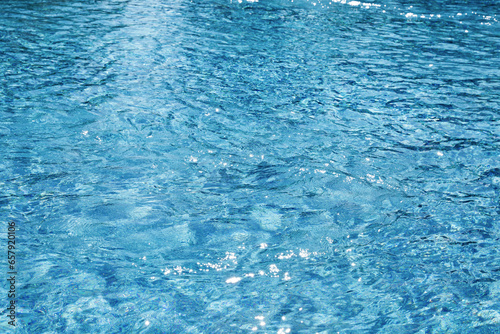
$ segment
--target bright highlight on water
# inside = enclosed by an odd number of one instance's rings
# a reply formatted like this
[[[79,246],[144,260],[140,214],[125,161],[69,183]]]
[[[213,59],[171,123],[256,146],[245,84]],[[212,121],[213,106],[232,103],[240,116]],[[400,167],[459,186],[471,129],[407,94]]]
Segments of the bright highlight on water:
[[[15,329],[9,322],[9,286],[3,285],[2,333],[372,333],[500,333],[500,130],[500,7],[497,1],[437,1],[175,0],[136,0],[76,1],[9,0],[0,2],[0,206],[4,251],[8,240],[8,224],[15,224]]]

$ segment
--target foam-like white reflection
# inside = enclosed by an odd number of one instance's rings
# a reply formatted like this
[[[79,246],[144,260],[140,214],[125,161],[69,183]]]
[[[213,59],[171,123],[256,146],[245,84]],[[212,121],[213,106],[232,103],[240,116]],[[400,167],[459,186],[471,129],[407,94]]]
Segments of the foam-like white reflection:
[[[230,284],[234,284],[239,282],[243,279],[240,277],[231,277],[226,280],[226,283]]]
[[[280,328],[277,333],[278,334],[286,334],[291,333],[291,329],[289,328]]]
[[[304,249],[301,249],[299,255],[300,257],[308,259],[311,254],[308,250]]]
[[[485,21],[480,23],[482,25],[492,25],[492,22],[498,22],[497,15],[491,15],[478,13],[473,11],[469,13],[465,12],[459,12],[449,15],[445,15],[434,13],[419,12],[418,6],[391,6],[379,3],[363,2],[356,0],[283,0],[282,3],[285,3],[311,6],[311,8],[316,8],[329,9],[341,5],[366,9],[376,9],[380,8],[382,13],[395,12],[395,14],[403,16],[410,20],[423,19],[435,19],[433,20],[444,18],[462,20],[469,17],[475,16]],[[230,2],[247,3],[259,2],[259,0],[230,0]]]
[[[271,264],[269,268],[271,274],[272,272],[273,276],[277,276],[277,275],[280,270],[278,268],[275,264]]]
[[[296,256],[294,252],[293,251],[289,251],[285,254],[286,253],[282,253],[276,256],[277,258],[281,260],[288,259],[292,258],[292,257]]]

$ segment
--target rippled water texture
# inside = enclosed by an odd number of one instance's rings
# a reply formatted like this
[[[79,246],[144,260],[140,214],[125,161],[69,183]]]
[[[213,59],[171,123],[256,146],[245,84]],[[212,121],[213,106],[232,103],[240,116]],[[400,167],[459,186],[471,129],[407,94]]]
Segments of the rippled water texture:
[[[192,0],[16,1],[0,2],[0,204],[4,244],[7,220],[18,223],[18,333],[500,333],[500,127],[500,6],[497,1],[420,1],[343,2]],[[6,312],[3,308],[1,330],[7,330]],[[2,298],[7,295],[6,284],[1,285]]]

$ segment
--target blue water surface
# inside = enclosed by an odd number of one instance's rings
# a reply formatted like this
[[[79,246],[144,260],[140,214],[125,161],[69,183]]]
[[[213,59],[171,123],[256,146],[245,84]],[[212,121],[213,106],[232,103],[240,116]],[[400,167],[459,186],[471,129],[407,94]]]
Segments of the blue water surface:
[[[71,0],[3,0],[0,4],[0,213],[4,246],[8,220],[17,223],[18,299],[18,326],[14,331],[8,326],[5,307],[1,311],[0,331],[22,333],[322,333],[500,333],[500,4],[495,0],[471,1],[378,0],[374,2],[310,0]],[[8,286],[1,284],[0,294],[5,301]]]

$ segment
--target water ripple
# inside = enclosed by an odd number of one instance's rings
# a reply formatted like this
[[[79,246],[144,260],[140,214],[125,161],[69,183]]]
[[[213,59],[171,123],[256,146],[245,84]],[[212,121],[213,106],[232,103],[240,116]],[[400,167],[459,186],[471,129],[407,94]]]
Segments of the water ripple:
[[[129,333],[274,333],[387,332],[430,333],[495,332],[500,322],[498,257],[500,200],[499,123],[500,98],[499,7],[493,0],[479,3],[385,0],[373,2],[312,0],[74,1],[17,1],[1,2],[0,37],[0,96],[1,212],[5,219],[18,221],[23,280],[19,284],[19,332]]]

